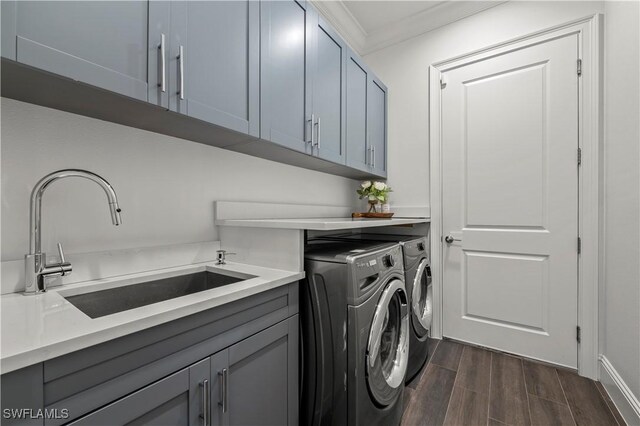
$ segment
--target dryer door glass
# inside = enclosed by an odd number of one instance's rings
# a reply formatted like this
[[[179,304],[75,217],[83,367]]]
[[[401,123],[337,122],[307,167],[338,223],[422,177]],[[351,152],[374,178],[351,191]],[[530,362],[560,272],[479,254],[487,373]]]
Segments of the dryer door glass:
[[[379,300],[372,322],[367,350],[367,379],[370,391],[377,403],[383,406],[388,405],[394,401],[404,382],[408,358],[409,328],[409,313],[408,300],[404,284],[400,279],[393,279],[388,283]]]
[[[431,326],[433,313],[431,275],[430,268],[427,259],[423,259],[418,267],[413,284],[412,297],[412,322],[414,329],[419,337],[426,336]]]

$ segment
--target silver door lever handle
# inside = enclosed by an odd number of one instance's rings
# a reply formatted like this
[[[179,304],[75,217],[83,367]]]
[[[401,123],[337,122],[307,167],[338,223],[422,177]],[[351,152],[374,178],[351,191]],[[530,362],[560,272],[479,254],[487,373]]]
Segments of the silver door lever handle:
[[[451,235],[448,235],[444,238],[446,243],[450,244],[454,242],[455,241],[462,241],[462,239],[460,238],[456,238]]]

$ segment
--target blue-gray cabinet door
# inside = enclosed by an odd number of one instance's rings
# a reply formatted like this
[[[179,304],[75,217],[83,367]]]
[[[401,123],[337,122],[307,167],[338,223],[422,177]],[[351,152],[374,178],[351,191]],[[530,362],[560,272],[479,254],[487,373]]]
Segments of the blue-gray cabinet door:
[[[387,88],[379,79],[371,75],[368,81],[367,104],[368,145],[371,156],[371,161],[369,164],[373,173],[379,176],[386,177],[387,171]]]
[[[346,61],[346,143],[347,154],[346,164],[351,167],[365,171],[369,171],[371,162],[371,154],[367,140],[368,136],[367,115],[368,104],[367,99],[368,92],[369,70],[361,61],[359,57],[349,49]]]
[[[197,426],[201,425],[207,406],[205,387],[209,387],[210,357],[192,365],[114,402],[83,417],[70,424],[75,426],[84,425],[91,426],[110,425],[174,425]]]
[[[260,5],[258,1],[244,0],[227,1],[177,1],[171,3],[171,58],[169,62],[171,87],[170,109],[192,117],[257,137],[259,133],[259,81]]]
[[[1,45],[0,52],[2,57],[14,60],[16,59],[16,10],[17,2],[14,0],[4,0],[0,2],[0,16],[1,20],[0,25],[0,39]]]
[[[184,369],[115,402],[71,423],[73,426],[86,425],[91,426],[136,424],[140,425],[149,424],[163,424],[188,425],[188,398],[189,378],[188,369]]]
[[[162,35],[168,36],[169,6],[165,1],[17,1],[15,10],[16,60],[21,63],[137,99],[167,106],[167,96],[158,85],[162,83],[163,63],[160,53],[167,50],[161,48]]]
[[[311,66],[308,51],[312,29],[308,22],[306,2],[290,0],[280,1],[260,1],[261,11],[260,66],[261,86],[260,112],[261,116],[260,133],[261,138],[289,148],[310,154],[311,106],[311,81],[307,73]]]
[[[211,357],[212,397],[212,425],[298,425],[298,314],[287,319],[216,354]]]
[[[330,161],[344,165],[346,160],[345,143],[345,124],[346,114],[345,110],[346,74],[346,46],[344,41],[322,17],[313,8],[307,8],[313,29],[311,43],[312,73],[310,77],[313,83],[312,110],[314,122],[313,127],[313,154]]]

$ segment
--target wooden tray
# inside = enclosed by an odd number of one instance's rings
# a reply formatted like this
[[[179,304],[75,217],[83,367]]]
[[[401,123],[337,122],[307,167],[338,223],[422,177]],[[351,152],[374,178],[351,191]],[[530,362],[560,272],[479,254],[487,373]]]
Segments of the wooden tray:
[[[393,213],[377,213],[355,212],[357,213],[352,213],[352,218],[377,218],[381,219],[386,218],[390,218],[395,214]]]

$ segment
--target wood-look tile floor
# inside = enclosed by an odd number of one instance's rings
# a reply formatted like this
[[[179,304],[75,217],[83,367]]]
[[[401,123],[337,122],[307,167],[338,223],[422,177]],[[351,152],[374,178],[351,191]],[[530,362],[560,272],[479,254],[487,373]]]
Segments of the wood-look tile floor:
[[[445,340],[430,340],[430,357],[421,373],[408,384],[405,393],[404,415],[402,421],[403,426],[423,425],[427,426],[444,425],[458,426],[477,425],[489,426],[524,425],[625,426],[624,421],[599,383],[562,369],[558,369],[517,357]]]

